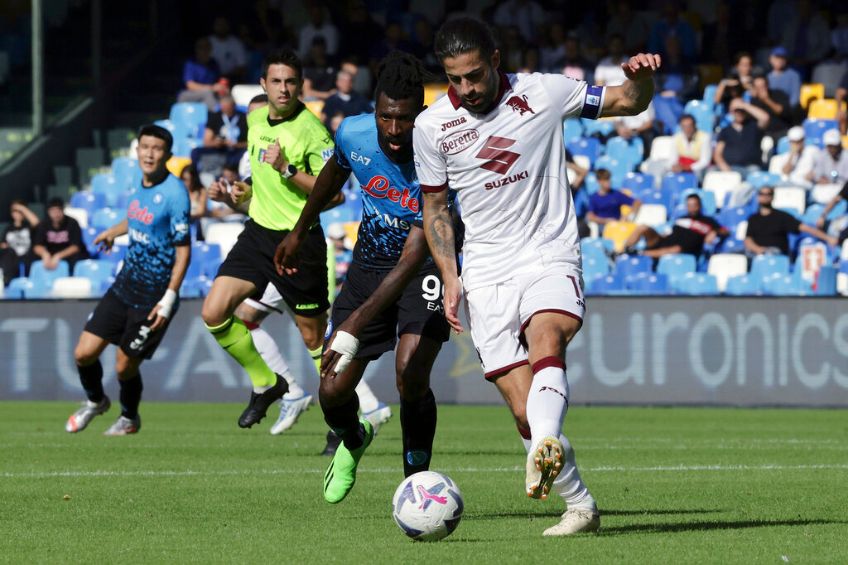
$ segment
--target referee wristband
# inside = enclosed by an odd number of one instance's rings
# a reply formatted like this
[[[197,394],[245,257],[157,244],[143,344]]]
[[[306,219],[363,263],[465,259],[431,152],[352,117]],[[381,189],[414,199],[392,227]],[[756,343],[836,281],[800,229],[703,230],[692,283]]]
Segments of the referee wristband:
[[[158,315],[163,317],[169,319],[172,313],[177,297],[177,293],[171,289],[167,289],[165,293],[158,303],[159,307]]]

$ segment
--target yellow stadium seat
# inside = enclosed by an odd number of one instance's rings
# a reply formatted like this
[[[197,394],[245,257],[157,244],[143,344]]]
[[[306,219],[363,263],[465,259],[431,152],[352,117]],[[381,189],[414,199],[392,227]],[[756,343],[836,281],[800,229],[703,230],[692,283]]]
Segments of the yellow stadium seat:
[[[622,252],[624,249],[624,243],[630,235],[636,228],[638,225],[632,222],[618,221],[606,223],[603,232],[603,238],[612,240],[614,244],[614,248],[616,252]]]
[[[320,118],[323,109],[324,101],[322,100],[313,100],[304,102],[304,104],[316,117]]]
[[[430,84],[426,84],[424,88],[424,103],[427,107],[431,105],[448,91],[448,85],[443,83],[432,83]]]
[[[358,231],[360,223],[359,221],[353,221],[344,223],[345,235],[346,239],[350,239],[351,245],[355,245],[358,235]]]
[[[181,157],[173,156],[166,162],[166,168],[175,176],[179,177],[186,166],[191,164],[191,159],[187,157]]]
[[[819,119],[827,119],[829,120],[836,119],[838,111],[837,101],[833,99],[817,99],[810,102],[808,110],[808,118]],[[845,103],[843,101],[843,108],[845,107]]]
[[[844,135],[842,138],[842,142],[843,148],[848,149],[848,135]]]
[[[800,105],[806,110],[810,102],[815,99],[824,99],[825,95],[825,86],[821,83],[811,83],[809,84],[802,84],[800,92]]]

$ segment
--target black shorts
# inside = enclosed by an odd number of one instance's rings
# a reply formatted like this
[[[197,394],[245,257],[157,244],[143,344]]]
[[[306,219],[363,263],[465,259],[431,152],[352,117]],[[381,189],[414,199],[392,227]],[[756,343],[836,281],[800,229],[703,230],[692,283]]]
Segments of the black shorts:
[[[441,343],[449,340],[450,328],[445,318],[442,297],[442,283],[437,268],[433,266],[422,270],[409,284],[395,303],[376,316],[364,329],[359,337],[361,344],[356,358],[374,360],[387,351],[393,350],[400,335],[408,333],[427,337]],[[334,302],[330,325],[327,330],[326,338],[370,297],[387,275],[388,271],[368,270],[354,263],[350,266],[341,292]]]
[[[260,298],[269,282],[276,287],[283,299],[295,314],[307,317],[317,316],[329,310],[327,266],[327,246],[321,226],[317,225],[309,231],[299,254],[300,260],[297,273],[290,275],[278,275],[273,263],[273,257],[277,246],[289,232],[273,230],[262,227],[252,220],[248,220],[236,243],[218,270],[217,276],[228,276],[253,283],[257,290],[256,298]]]
[[[149,331],[150,322],[147,318],[151,309],[135,308],[124,303],[110,288],[99,302],[83,329],[119,347],[127,356],[137,358],[150,359],[165,335],[170,322],[178,310],[179,302],[176,303],[170,318],[162,328],[154,332]]]

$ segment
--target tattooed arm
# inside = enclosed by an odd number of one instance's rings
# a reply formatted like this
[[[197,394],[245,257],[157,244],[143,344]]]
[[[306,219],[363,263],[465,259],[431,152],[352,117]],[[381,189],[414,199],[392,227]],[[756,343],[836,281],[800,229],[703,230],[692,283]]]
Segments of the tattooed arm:
[[[444,286],[444,303],[446,320],[457,333],[461,333],[463,328],[458,317],[458,310],[462,295],[462,289],[458,274],[455,247],[455,237],[451,215],[448,205],[448,190],[444,189],[439,192],[423,192],[423,220],[425,236],[435,262],[441,273]]]
[[[659,55],[640,53],[621,65],[627,78],[623,85],[606,87],[603,106],[600,117],[608,117],[636,115],[646,110],[654,94],[653,75],[659,69],[661,62]]]

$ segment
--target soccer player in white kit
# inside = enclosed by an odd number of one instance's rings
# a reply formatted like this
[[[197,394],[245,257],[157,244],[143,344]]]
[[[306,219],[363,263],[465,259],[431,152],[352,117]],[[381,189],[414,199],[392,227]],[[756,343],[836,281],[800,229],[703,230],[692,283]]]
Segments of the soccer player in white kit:
[[[499,71],[500,56],[488,27],[474,18],[458,18],[445,23],[436,35],[435,50],[450,83],[449,92],[416,119],[414,137],[415,164],[424,197],[424,232],[444,280],[446,317],[456,332],[464,330],[456,313],[464,292],[471,334],[487,379],[497,386],[511,410],[528,452],[525,485],[528,496],[545,499],[552,489],[564,498],[567,508],[560,523],[544,531],[545,536],[558,536],[598,530],[600,523],[598,509],[576,467],[573,450],[561,431],[568,404],[569,391],[564,362],[566,346],[581,328],[585,308],[579,240],[573,202],[567,182],[562,120],[571,117],[595,118],[638,114],[646,108],[654,93],[653,74],[660,64],[660,56],[640,53],[621,65],[628,79],[623,85],[601,87],[555,74],[506,74]],[[447,187],[457,190],[465,231],[461,281],[456,268],[453,231],[447,207]]]

